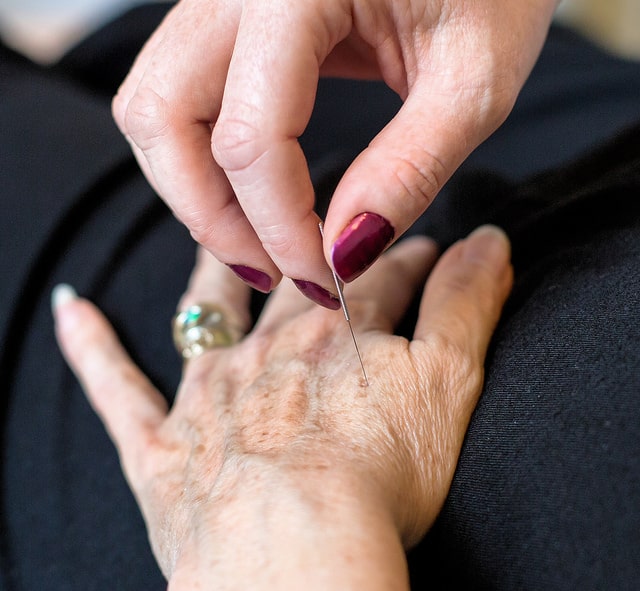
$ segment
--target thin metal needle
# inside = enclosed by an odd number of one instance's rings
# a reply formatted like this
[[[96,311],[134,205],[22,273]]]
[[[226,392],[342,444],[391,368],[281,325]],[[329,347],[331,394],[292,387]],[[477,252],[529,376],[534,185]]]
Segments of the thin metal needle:
[[[362,371],[366,387],[369,387],[369,381],[365,369],[360,351],[357,342],[355,334],[353,330],[351,321],[343,291],[342,284],[334,269],[332,267],[331,270],[338,294],[343,313],[347,322]],[[322,237],[324,238],[323,223],[319,222],[319,229]]]

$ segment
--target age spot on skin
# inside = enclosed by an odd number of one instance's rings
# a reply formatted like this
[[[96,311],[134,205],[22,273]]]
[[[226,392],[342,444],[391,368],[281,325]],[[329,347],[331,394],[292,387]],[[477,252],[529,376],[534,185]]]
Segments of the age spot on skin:
[[[275,372],[267,372],[244,393],[243,400],[238,406],[235,412],[236,429],[233,436],[242,451],[249,454],[269,453],[284,447],[303,433],[310,420],[309,394],[306,385],[307,366],[301,362],[300,372],[289,372],[289,378],[283,385],[281,373]]]

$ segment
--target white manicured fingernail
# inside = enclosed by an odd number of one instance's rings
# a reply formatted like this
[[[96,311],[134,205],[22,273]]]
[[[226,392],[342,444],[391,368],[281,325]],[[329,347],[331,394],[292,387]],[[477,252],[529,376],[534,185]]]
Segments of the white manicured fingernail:
[[[67,284],[59,284],[52,290],[51,301],[52,309],[54,312],[62,306],[77,299],[78,297],[77,293],[74,288]]]

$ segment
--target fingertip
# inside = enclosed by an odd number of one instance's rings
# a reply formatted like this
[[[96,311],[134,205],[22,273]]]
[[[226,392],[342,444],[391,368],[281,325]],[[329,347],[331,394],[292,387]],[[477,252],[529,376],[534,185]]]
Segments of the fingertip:
[[[505,232],[496,226],[486,225],[478,228],[448,249],[439,260],[427,283],[415,336],[420,339],[432,332],[438,333],[459,344],[462,350],[475,350],[483,356],[513,283],[513,273],[510,242]]]
[[[387,219],[375,212],[363,212],[352,219],[349,223],[341,232],[331,247],[331,259],[333,267],[342,281],[349,283],[365,272],[386,249],[395,237],[395,229]]]
[[[510,241],[506,233],[500,228],[494,225],[487,224],[475,229],[467,238],[464,243],[463,254],[464,259],[470,262],[483,265],[496,274],[501,274],[510,266],[511,252],[511,246]]]
[[[62,338],[62,344],[66,346],[66,340],[65,336],[73,331],[80,321],[78,315],[77,306],[71,305],[81,301],[76,291],[70,284],[62,283],[54,287],[51,293],[51,307],[56,327],[56,331]]]
[[[104,347],[114,338],[111,326],[98,308],[89,300],[79,297],[75,289],[67,284],[61,284],[52,289],[51,301],[57,340],[61,350],[74,370],[78,369],[78,360],[85,355],[95,340],[99,340]]]
[[[78,299],[77,291],[70,285],[65,283],[62,283],[55,286],[51,294],[51,302],[52,310],[54,314],[67,304]]]
[[[313,302],[321,306],[331,310],[337,310],[341,308],[341,302],[339,297],[316,283],[304,280],[292,279],[293,283],[300,292],[307,298]]]
[[[456,281],[476,276],[479,271],[484,271],[483,275],[491,277],[494,282],[511,268],[511,243],[506,233],[500,228],[494,225],[486,224],[475,229],[465,238],[461,239],[448,248],[439,259],[437,267]]]
[[[229,264],[228,267],[247,285],[256,290],[266,294],[271,292],[277,282],[274,281],[266,272],[259,270],[247,265],[233,264]]]

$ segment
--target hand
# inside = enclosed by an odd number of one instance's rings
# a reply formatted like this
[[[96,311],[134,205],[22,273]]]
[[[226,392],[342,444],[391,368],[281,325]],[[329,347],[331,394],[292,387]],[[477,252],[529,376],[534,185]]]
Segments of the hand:
[[[452,247],[441,257],[427,281],[412,342],[391,334],[415,292],[422,285],[437,255],[434,243],[420,237],[404,241],[381,258],[371,271],[347,288],[350,312],[371,384],[365,388],[343,314],[313,306],[287,281],[272,295],[254,330],[235,346],[210,350],[186,364],[181,385],[172,410],[129,358],[108,323],[92,304],[76,297],[54,298],[57,336],[64,353],[118,448],[125,474],[144,514],[154,553],[172,589],[367,589],[371,590],[409,588],[403,549],[416,543],[431,526],[447,493],[470,416],[481,389],[486,349],[512,282],[508,240],[497,229],[483,228]],[[219,299],[235,323],[247,319],[247,288],[224,266],[203,251],[182,305]]]
[[[533,0],[528,2],[467,0],[276,0],[181,0],[148,42],[113,102],[114,115],[151,183],[199,242],[253,286],[266,292],[277,284],[282,274],[299,281],[299,288],[318,303],[333,308],[338,306],[327,260],[347,283],[363,272],[383,250],[412,224],[467,155],[504,120],[537,58],[558,0]],[[309,121],[319,75],[382,79],[406,101],[400,112],[350,167],[336,190],[326,219],[324,249],[317,231],[318,219],[312,210],[314,197],[305,159],[297,140]]]

